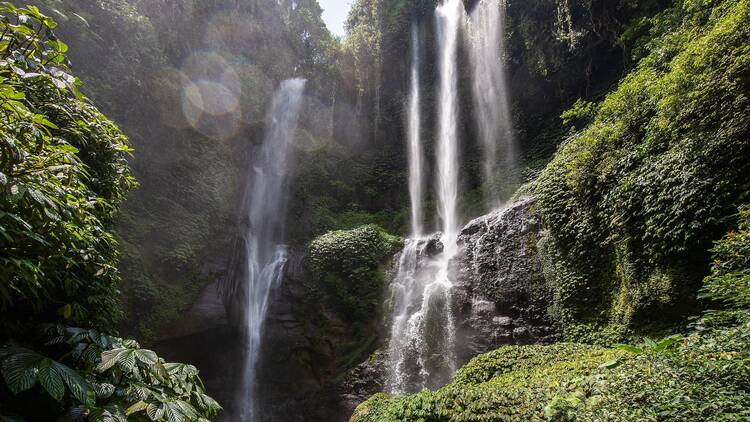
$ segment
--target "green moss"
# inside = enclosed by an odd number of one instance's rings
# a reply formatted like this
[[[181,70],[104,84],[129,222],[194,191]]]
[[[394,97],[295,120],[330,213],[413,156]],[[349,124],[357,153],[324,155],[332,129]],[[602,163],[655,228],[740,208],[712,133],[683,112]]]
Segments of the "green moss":
[[[484,421],[507,420],[527,421],[544,420],[544,406],[559,391],[564,391],[567,384],[578,378],[589,374],[604,363],[622,355],[622,352],[590,346],[571,344],[558,344],[551,346],[511,346],[502,348],[476,358],[459,371],[453,383],[435,392],[424,391],[418,394],[404,397],[390,397],[383,395],[376,395],[358,407],[351,421],[357,422],[414,421]]]
[[[355,321],[367,319],[377,310],[386,282],[381,266],[391,258],[402,246],[402,240],[390,235],[377,226],[370,225],[351,230],[330,232],[312,241],[307,248],[306,264],[311,276],[311,283],[318,285],[328,294],[333,297],[333,301],[340,312]]]

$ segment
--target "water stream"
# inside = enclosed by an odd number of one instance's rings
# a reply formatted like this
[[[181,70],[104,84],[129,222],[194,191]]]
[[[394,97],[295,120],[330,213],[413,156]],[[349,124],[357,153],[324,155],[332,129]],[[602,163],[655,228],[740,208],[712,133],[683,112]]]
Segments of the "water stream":
[[[274,97],[266,122],[266,135],[259,153],[254,157],[251,178],[245,193],[245,223],[243,238],[246,261],[243,280],[245,356],[242,384],[238,394],[239,419],[244,422],[255,421],[256,404],[255,399],[256,370],[260,349],[261,336],[271,291],[281,281],[287,258],[287,249],[284,243],[284,222],[287,201],[288,179],[292,164],[291,149],[306,81],[302,79],[290,79],[282,82]]]
[[[424,198],[423,191],[424,183],[423,154],[421,126],[420,93],[421,86],[420,81],[420,50],[421,43],[418,24],[414,23],[412,27],[411,42],[411,84],[408,108],[408,148],[409,170],[409,190],[411,202],[411,221],[412,235],[419,238],[423,233],[423,202]]]
[[[487,194],[487,201],[490,208],[499,206],[500,202],[507,199],[501,197],[515,181],[514,174],[517,160],[509,104],[509,93],[506,80],[506,70],[503,62],[506,54],[505,29],[506,0],[481,0],[472,11],[468,19],[466,42],[470,53],[472,73],[472,86],[475,109],[474,113],[483,154],[483,176]]]
[[[457,238],[462,220],[458,208],[460,155],[459,132],[458,46],[460,34],[464,33],[471,60],[473,94],[483,155],[483,171],[490,204],[494,208],[502,199],[500,182],[509,183],[516,162],[503,61],[504,48],[505,0],[482,0],[467,17],[462,0],[445,0],[435,9],[438,78],[436,152],[436,184],[437,212],[441,233],[425,237],[422,224],[424,210],[423,177],[423,150],[421,132],[419,56],[421,47],[416,26],[412,30],[412,45],[411,92],[408,110],[409,187],[412,210],[412,234],[399,257],[395,276],[391,284],[392,322],[389,344],[387,389],[394,394],[402,394],[445,385],[456,370],[455,346],[455,327],[451,307],[452,282],[449,264],[458,252]]]

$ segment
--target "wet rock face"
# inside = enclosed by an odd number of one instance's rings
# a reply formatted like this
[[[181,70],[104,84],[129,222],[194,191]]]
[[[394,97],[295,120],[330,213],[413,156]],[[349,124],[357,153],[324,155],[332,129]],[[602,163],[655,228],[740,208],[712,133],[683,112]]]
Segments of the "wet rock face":
[[[351,415],[357,406],[374,394],[385,391],[386,387],[385,383],[387,368],[387,351],[379,350],[371,355],[369,359],[361,363],[350,371],[347,375],[342,386],[342,394],[343,406],[346,410],[346,414]]]
[[[451,264],[455,282],[453,293],[453,306],[457,329],[458,358],[463,362],[479,354],[507,344],[549,343],[556,338],[556,330],[547,313],[550,297],[546,288],[536,244],[541,235],[542,226],[539,215],[534,211],[535,199],[531,198],[517,203],[474,220],[465,226],[459,236],[459,253]]]
[[[309,308],[307,302],[309,277],[304,268],[304,255],[293,251],[287,264],[283,283],[272,293],[263,332],[262,348],[257,370],[257,394],[259,413],[257,420],[261,422],[273,422],[281,420],[292,422],[309,422],[345,420],[346,411],[341,400],[339,388],[332,380],[336,372],[336,333],[346,333],[346,322],[337,319],[324,303],[318,308]],[[315,322],[325,320],[329,328],[325,335],[315,328]]]

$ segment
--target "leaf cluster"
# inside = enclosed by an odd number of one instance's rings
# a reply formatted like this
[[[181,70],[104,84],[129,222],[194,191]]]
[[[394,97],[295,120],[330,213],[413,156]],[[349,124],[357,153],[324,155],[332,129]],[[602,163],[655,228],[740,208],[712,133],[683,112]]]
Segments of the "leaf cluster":
[[[52,326],[47,331],[47,349],[62,355],[57,360],[16,344],[6,344],[0,351],[3,378],[10,392],[21,400],[30,393],[36,394],[45,393],[55,400],[69,420],[118,421],[206,421],[214,417],[222,408],[206,394],[196,368],[190,365],[166,362],[150,350],[140,348],[137,342],[106,335],[94,330],[59,326]]]
[[[122,132],[78,92],[78,80],[67,71],[65,54],[68,48],[51,33],[55,22],[34,7],[16,8],[8,3],[0,6],[0,111],[0,167],[0,308],[5,322],[29,318],[49,318],[56,315],[75,323],[105,324],[118,318],[116,282],[120,279],[116,267],[116,242],[107,228],[125,194],[136,185],[126,161],[131,151]]]

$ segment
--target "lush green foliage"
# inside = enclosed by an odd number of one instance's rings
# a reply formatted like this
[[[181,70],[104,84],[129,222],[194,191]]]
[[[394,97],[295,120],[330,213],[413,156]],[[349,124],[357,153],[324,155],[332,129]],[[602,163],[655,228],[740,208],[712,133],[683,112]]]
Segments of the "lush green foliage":
[[[748,128],[750,112],[750,2],[745,0],[681,1],[652,19],[643,19],[627,36],[641,62],[600,105],[581,101],[562,117],[569,125],[585,128],[573,133],[535,184],[547,233],[539,245],[546,277],[554,294],[553,315],[564,324],[568,337],[603,343],[631,335],[630,328],[645,329],[657,314],[661,322],[678,319],[697,309],[696,295],[708,267],[710,243],[737,220],[736,208],[748,200],[750,185]],[[711,275],[705,279],[700,295],[712,309],[703,313],[687,336],[669,336],[657,341],[646,338],[641,345],[618,344],[612,349],[571,344],[503,348],[474,359],[456,375],[455,381],[440,390],[395,398],[380,393],[359,406],[351,421],[646,421],[747,420],[750,416],[750,322],[749,318],[750,211],[741,208],[739,231],[731,233],[711,249],[714,259]],[[651,27],[647,38],[633,35]]]
[[[216,415],[221,407],[206,394],[195,367],[177,363],[167,363],[152,351],[140,348],[135,341],[108,336],[96,331],[76,328],[50,327],[46,334],[49,350],[64,357],[59,361],[19,346],[9,345],[0,350],[3,377],[9,389],[16,397],[18,409],[31,420],[40,420],[49,417],[48,398],[37,395],[43,392],[56,402],[54,407],[71,420],[124,421],[206,421]],[[40,401],[46,405],[38,407]]]
[[[673,421],[744,421],[750,417],[750,304],[747,299],[750,292],[750,214],[745,207],[741,213],[740,230],[727,236],[712,249],[715,259],[711,275],[705,279],[704,297],[716,301],[717,310],[706,311],[696,323],[693,331],[688,337],[672,336],[656,341],[646,338],[643,345],[617,345],[612,349],[563,343],[550,346],[509,346],[478,357],[460,370],[451,384],[435,392],[424,391],[415,395],[403,397],[374,396],[357,408],[352,422],[419,421]]]
[[[314,240],[308,247],[306,260],[312,279],[319,285],[333,295],[341,313],[355,320],[365,319],[373,315],[382,296],[386,278],[381,270],[382,264],[395,254],[401,246],[402,242],[376,226],[365,226],[353,230],[330,232]]]
[[[17,8],[7,3],[0,4],[0,151],[0,294],[2,313],[0,358],[5,387],[0,388],[0,418],[15,420],[54,420],[58,419],[115,421],[136,420],[207,420],[221,409],[204,391],[196,369],[188,365],[164,363],[154,352],[140,348],[136,342],[112,337],[90,329],[113,330],[120,317],[116,243],[109,227],[126,193],[136,184],[126,161],[131,151],[124,134],[78,91],[79,83],[70,73],[66,56],[68,46],[54,36],[55,22],[34,7]],[[85,329],[58,326],[42,331],[42,323],[81,324]]]
[[[53,36],[54,22],[34,8],[16,9],[10,5],[3,5],[0,11],[7,19],[0,24],[3,35],[0,41],[0,93],[2,104],[0,115],[2,155],[0,159],[0,247],[0,293],[4,323],[31,317],[59,315],[76,324],[95,324],[110,323],[118,318],[116,282],[120,279],[116,264],[116,242],[107,227],[125,194],[135,184],[125,160],[130,151],[125,137],[118,128],[77,92],[78,81],[68,73],[65,56],[68,47]]]
[[[750,6],[743,0],[701,2],[683,1],[647,22],[652,27],[651,35],[639,50],[644,56],[634,71],[597,107],[593,121],[581,132],[573,134],[541,176],[536,187],[547,233],[540,246],[545,264],[545,272],[554,294],[553,315],[569,328],[582,323],[643,328],[650,316],[659,313],[664,321],[679,319],[697,307],[693,299],[707,268],[707,247],[731,222],[738,205],[746,201],[750,186],[748,127],[750,123],[750,100],[747,87],[750,82]],[[591,107],[582,103],[564,117],[579,118],[592,113]]]
[[[454,382],[435,392],[424,391],[412,396],[389,398],[384,395],[377,395],[358,407],[352,420],[357,422],[414,421],[544,421],[544,406],[553,399],[558,391],[563,391],[573,380],[586,376],[604,364],[624,354],[620,352],[591,346],[560,343],[552,346],[511,346],[502,348],[476,358],[459,371]]]

